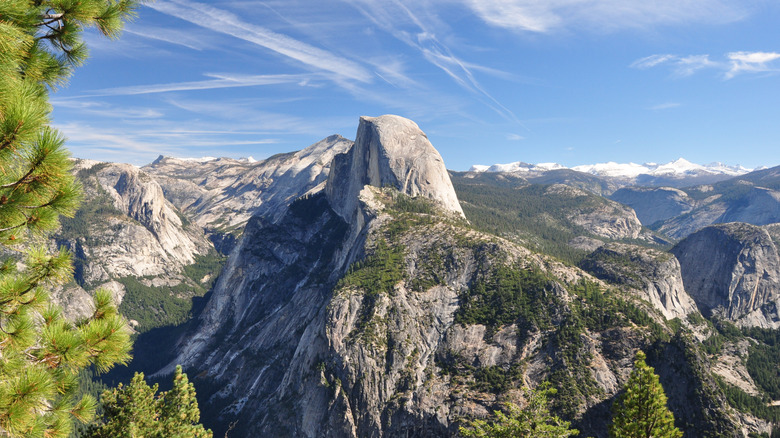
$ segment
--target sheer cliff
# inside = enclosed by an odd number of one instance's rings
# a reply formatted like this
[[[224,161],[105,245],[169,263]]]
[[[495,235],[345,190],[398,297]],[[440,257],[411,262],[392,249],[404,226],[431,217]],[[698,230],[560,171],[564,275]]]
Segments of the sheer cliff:
[[[665,282],[660,277],[679,268],[672,258],[650,252],[636,259],[650,267],[640,282],[621,290],[582,271],[498,237],[477,231],[465,220],[440,156],[415,124],[394,115],[361,119],[356,142],[347,152],[335,155],[325,187],[297,198],[278,219],[251,218],[200,317],[179,340],[175,359],[157,374],[169,372],[176,363],[182,363],[197,384],[204,416],[219,433],[231,427],[231,436],[357,437],[362,436],[452,436],[464,417],[485,415],[505,401],[522,402],[519,388],[550,380],[559,390],[555,408],[592,436],[605,436],[610,404],[631,371],[633,355],[640,349],[646,350],[667,387],[676,389],[669,402],[690,436],[739,436],[742,425],[708,370],[708,359],[679,321],[688,311],[697,314],[677,282]],[[672,316],[678,325],[665,322]]]

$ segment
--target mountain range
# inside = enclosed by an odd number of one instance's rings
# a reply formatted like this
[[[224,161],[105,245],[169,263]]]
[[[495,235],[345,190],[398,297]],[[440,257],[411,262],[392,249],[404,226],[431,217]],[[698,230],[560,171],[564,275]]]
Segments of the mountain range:
[[[587,436],[606,436],[611,406],[629,376],[636,351],[645,351],[669,397],[669,406],[687,437],[769,435],[780,418],[779,408],[767,404],[779,398],[780,310],[780,168],[716,175],[721,180],[678,187],[636,184],[642,176],[616,177],[562,168],[529,170],[452,172],[415,122],[397,116],[361,117],[354,141],[333,135],[299,151],[259,160],[159,158],[145,167],[77,160],[74,168],[85,189],[85,203],[73,219],[66,219],[53,244],[65,245],[74,253],[77,280],[55,296],[75,318],[95,288],[110,287],[137,334],[133,364],[100,378],[107,383],[126,381],[135,370],[161,380],[181,363],[197,387],[203,421],[221,437],[229,430],[231,437],[278,436],[333,437],[456,436],[464,418],[484,417],[507,401],[523,404],[521,388],[549,381],[558,391],[552,407]],[[681,180],[657,172],[652,178]]]
[[[664,164],[652,163],[637,164],[633,163],[622,163],[610,162],[575,166],[570,168],[572,170],[614,180],[620,185],[632,185],[655,186],[668,185],[678,187],[689,185],[712,183],[748,173],[753,170],[739,165],[729,166],[718,162],[705,165],[696,164],[682,158]],[[491,172],[514,173],[521,175],[541,176],[551,171],[570,169],[557,163],[549,163],[529,164],[520,161],[506,164],[495,164],[491,166],[475,165],[471,167],[470,172]]]

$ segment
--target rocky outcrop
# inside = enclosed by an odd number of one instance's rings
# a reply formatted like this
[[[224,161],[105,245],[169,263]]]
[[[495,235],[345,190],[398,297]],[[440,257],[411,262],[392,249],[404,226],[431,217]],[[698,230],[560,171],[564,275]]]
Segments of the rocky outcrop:
[[[439,153],[433,147],[424,132],[412,121],[398,116],[386,115],[378,117],[361,117],[354,146],[346,153],[335,157],[325,190],[332,208],[345,220],[352,221],[357,213],[359,194],[366,185],[377,187],[391,186],[397,188],[401,193],[414,197],[420,196],[434,201],[444,209],[464,218],[464,216],[443,161]]]
[[[679,259],[685,288],[705,315],[714,315],[730,320],[741,326],[755,326],[767,328],[780,328],[780,261],[777,248],[767,232],[759,227],[741,223],[726,223],[707,227],[691,235],[676,245],[671,251]]]
[[[165,197],[159,184],[151,177],[132,165],[124,164],[111,164],[100,169],[96,174],[99,183],[112,199],[115,208],[128,217],[133,219],[151,233],[166,255],[165,262],[185,265],[193,262],[195,255],[207,252],[210,245],[204,240],[202,231],[194,227],[185,227],[185,223]]]
[[[571,205],[566,214],[568,221],[573,224],[583,228],[588,232],[601,237],[612,239],[637,238],[642,230],[642,225],[633,210],[616,202],[595,196],[581,189],[561,184],[555,184],[548,187],[545,191],[545,196],[552,196],[562,199],[569,199]]]
[[[123,164],[103,163],[83,160],[75,162],[75,169],[84,188],[85,198],[80,209],[73,219],[63,219],[61,231],[56,236],[57,244],[66,246],[74,255],[77,281],[89,290],[113,279],[130,276],[136,277],[155,276],[175,276],[187,265],[192,264],[197,256],[205,254],[212,248],[200,227],[187,221],[166,199],[160,186],[148,175],[134,166]]]
[[[277,220],[285,213],[287,205],[297,198],[313,191],[319,190],[327,178],[333,156],[347,151],[354,143],[338,135],[332,135],[298,152],[281,154],[259,161],[241,160],[222,158],[204,161],[166,157],[161,157],[143,168],[160,183],[168,199],[203,228],[224,232],[241,232],[243,227],[252,215],[261,216],[271,221]]]
[[[677,318],[685,319],[688,314],[698,311],[695,303],[686,292],[683,283],[680,265],[675,257],[668,253],[648,248],[616,243],[611,243],[599,248],[588,256],[581,264],[584,269],[599,278],[613,283],[625,285],[641,298],[649,302],[667,319]]]
[[[464,417],[486,415],[503,401],[522,403],[521,385],[535,386],[545,379],[554,379],[565,393],[567,413],[582,420],[587,434],[604,432],[609,402],[628,377],[636,350],[647,347],[647,327],[638,326],[609,298],[596,306],[566,287],[585,287],[585,295],[607,293],[602,283],[587,274],[499,238],[470,229],[464,221],[440,219],[461,214],[450,201],[451,186],[432,170],[438,155],[422,154],[422,171],[404,161],[417,155],[400,145],[396,152],[377,139],[399,139],[388,127],[399,126],[402,133],[417,132],[402,118],[363,119],[355,150],[337,157],[324,190],[295,200],[278,221],[251,218],[198,322],[179,340],[176,358],[158,373],[169,372],[181,362],[198,387],[203,415],[220,436],[232,424],[231,435],[324,437],[453,436]],[[603,313],[620,326],[593,322]],[[575,308],[594,316],[584,323]],[[698,407],[687,407],[693,416],[701,412]],[[481,295],[502,291],[491,300]],[[707,408],[723,410],[722,403]]]
[[[691,211],[695,205],[695,201],[689,197],[687,193],[675,188],[667,187],[654,188],[646,187],[630,187],[620,189],[611,194],[609,198],[633,208],[642,224],[648,226],[654,223],[678,216]]]
[[[741,222],[757,225],[765,225],[780,222],[780,193],[777,189],[755,186],[752,181],[740,179],[719,185],[698,187],[689,190],[713,194],[697,202],[696,208],[685,214],[666,220],[658,230],[673,238],[680,239],[708,225],[720,223]]]

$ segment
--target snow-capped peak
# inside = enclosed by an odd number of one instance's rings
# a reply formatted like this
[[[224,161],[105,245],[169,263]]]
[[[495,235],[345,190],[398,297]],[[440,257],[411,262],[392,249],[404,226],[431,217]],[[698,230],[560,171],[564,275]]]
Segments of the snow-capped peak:
[[[693,163],[683,158],[678,159],[664,164],[650,163],[639,164],[610,162],[575,166],[570,169],[599,176],[619,178],[634,178],[643,175],[677,177],[692,176],[709,174],[714,175],[724,175],[735,176],[747,173],[753,170],[739,165],[730,166],[719,163],[712,163],[705,166]],[[557,169],[566,169],[566,167],[556,163],[549,163],[529,164],[521,161],[507,164],[495,164],[491,166],[479,165],[473,165],[469,171],[476,172],[529,172],[533,171],[540,172]]]

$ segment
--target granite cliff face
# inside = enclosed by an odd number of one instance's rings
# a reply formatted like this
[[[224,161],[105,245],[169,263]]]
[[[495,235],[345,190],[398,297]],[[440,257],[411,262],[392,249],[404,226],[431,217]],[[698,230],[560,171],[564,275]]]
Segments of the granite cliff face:
[[[337,155],[324,190],[299,197],[277,221],[251,218],[198,322],[179,341],[176,358],[158,373],[164,374],[181,362],[198,387],[202,411],[220,435],[230,425],[235,436],[357,437],[408,436],[453,436],[463,416],[485,415],[504,401],[522,402],[519,386],[534,386],[549,378],[560,390],[561,407],[589,434],[605,435],[610,401],[628,377],[636,350],[650,347],[649,326],[663,323],[663,318],[636,319],[644,305],[628,296],[620,300],[604,284],[583,272],[494,236],[473,230],[463,218],[441,160],[413,123],[392,115],[375,118],[362,118],[355,146],[345,154]],[[688,427],[736,437],[736,428],[713,382],[694,380],[703,360],[680,353],[674,373],[666,375],[668,385],[683,376],[702,388],[693,407],[686,394],[675,400]],[[653,294],[672,311],[684,312],[684,299],[656,278],[649,276]]]
[[[442,158],[433,147],[424,132],[411,120],[392,115],[386,115],[378,117],[361,117],[354,146],[345,154],[336,156],[333,163],[333,170],[329,176],[325,191],[334,211],[347,221],[351,221],[357,213],[360,193],[366,185],[377,187],[392,186],[405,195],[415,197],[420,196],[434,201],[444,209],[463,218],[463,212],[457,198]]]
[[[632,209],[618,203],[605,199],[601,199],[602,202],[591,205],[585,205],[573,208],[567,215],[567,219],[573,224],[581,227],[592,234],[609,239],[635,239],[639,237],[642,230],[642,225]],[[580,189],[560,184],[554,184],[545,190],[545,196],[555,196],[573,199],[580,198],[587,198],[588,194]]]
[[[186,265],[192,264],[196,256],[206,254],[211,246],[198,226],[186,222],[166,199],[160,186],[148,175],[131,165],[83,161],[76,162],[75,169],[86,190],[84,205],[75,218],[63,221],[63,227],[58,238],[60,244],[67,246],[76,256],[77,280],[90,289],[116,278],[129,276],[138,277],[175,275]]]
[[[601,247],[592,253],[580,264],[582,268],[601,279],[626,286],[641,298],[649,302],[667,319],[677,318],[684,319],[690,314],[699,312],[696,305],[684,288],[680,265],[675,257],[665,252],[626,244],[611,243]]]
[[[647,187],[630,187],[619,189],[610,195],[610,199],[621,203],[633,208],[642,224],[648,226],[657,222],[679,216],[692,210],[695,206],[695,201],[689,197],[686,193],[679,189],[668,187],[653,188]]]
[[[684,190],[696,199],[695,208],[684,214],[667,219],[661,225],[658,230],[675,239],[681,239],[708,225],[719,223],[742,222],[757,225],[766,225],[780,222],[780,170],[775,168],[753,172],[728,181],[724,181],[711,185],[691,187]]]
[[[780,328],[780,260],[776,246],[767,232],[763,228],[741,223],[726,223],[707,227],[687,237],[670,251],[679,259],[685,289],[691,296],[705,315],[711,314],[730,320],[741,326],[755,326],[767,328]]]
[[[292,201],[308,192],[321,190],[326,180],[333,157],[348,150],[353,142],[334,134],[298,152],[277,155],[261,161],[238,160],[226,158],[213,159],[204,161],[161,157],[142,169],[159,182],[169,200],[178,208],[211,234],[241,233],[244,226],[252,215],[261,216],[270,221],[278,220]]]

